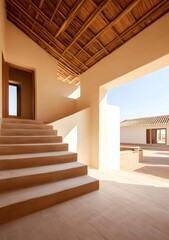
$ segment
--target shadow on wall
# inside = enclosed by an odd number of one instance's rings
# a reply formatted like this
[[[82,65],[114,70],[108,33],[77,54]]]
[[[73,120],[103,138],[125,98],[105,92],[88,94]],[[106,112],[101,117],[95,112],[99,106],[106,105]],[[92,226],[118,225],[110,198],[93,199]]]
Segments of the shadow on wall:
[[[77,124],[74,128],[73,126],[73,129],[68,132],[64,138],[64,142],[67,143],[69,143],[69,150],[73,152],[77,152],[78,151],[77,147],[78,141],[78,137]]]
[[[51,125],[58,131],[58,135],[61,135],[63,138],[63,142],[69,144],[69,151],[78,153],[78,161],[86,164],[89,165],[90,161],[90,133],[90,108],[89,108],[78,112],[69,116],[56,121],[49,124]]]

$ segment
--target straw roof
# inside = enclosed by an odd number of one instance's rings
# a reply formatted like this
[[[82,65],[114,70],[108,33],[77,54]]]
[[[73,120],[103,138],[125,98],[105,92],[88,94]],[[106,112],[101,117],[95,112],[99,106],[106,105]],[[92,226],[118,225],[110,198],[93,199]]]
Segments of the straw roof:
[[[59,63],[58,70],[58,79],[71,84],[79,84],[79,76],[88,69],[103,58],[108,55],[162,16],[168,12],[169,8],[169,0],[6,0],[7,18],[20,29],[29,37],[50,54],[57,59]]]
[[[121,127],[138,127],[142,126],[159,125],[164,125],[169,124],[169,115],[161,115],[163,116],[159,116],[149,117],[141,118],[125,120],[122,122],[121,123]]]

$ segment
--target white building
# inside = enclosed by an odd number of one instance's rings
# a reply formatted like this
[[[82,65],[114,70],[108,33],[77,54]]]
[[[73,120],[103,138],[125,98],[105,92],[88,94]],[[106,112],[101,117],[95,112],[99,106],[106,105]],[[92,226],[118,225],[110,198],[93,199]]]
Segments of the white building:
[[[126,121],[121,122],[121,143],[138,144],[156,144],[169,145],[169,115],[162,115],[164,116],[159,116],[142,118],[125,120]]]

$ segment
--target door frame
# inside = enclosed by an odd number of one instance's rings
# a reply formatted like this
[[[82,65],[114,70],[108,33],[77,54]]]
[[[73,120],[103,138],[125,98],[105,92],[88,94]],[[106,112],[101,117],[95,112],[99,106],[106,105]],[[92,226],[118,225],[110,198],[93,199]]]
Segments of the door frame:
[[[2,117],[5,118],[22,118],[19,116],[10,116],[9,113],[9,94],[8,90],[9,82],[9,69],[10,67],[27,72],[31,73],[32,77],[31,79],[32,83],[32,95],[31,99],[32,103],[32,118],[30,119],[35,119],[35,71],[32,69],[30,69],[23,67],[7,62],[4,61],[4,57],[2,60],[2,96]]]

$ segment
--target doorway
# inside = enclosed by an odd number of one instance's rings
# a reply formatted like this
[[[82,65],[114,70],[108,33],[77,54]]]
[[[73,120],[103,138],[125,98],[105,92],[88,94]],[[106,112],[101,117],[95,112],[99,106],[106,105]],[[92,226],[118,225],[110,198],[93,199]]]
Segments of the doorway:
[[[14,65],[10,63],[4,62],[3,65],[3,72],[4,70],[3,79],[3,117],[7,118],[10,117],[14,118],[31,119],[35,119],[35,84],[34,71],[29,69],[23,68],[19,66]]]
[[[21,88],[20,84],[13,83],[9,82],[9,116],[18,116],[18,118],[21,114]]]

